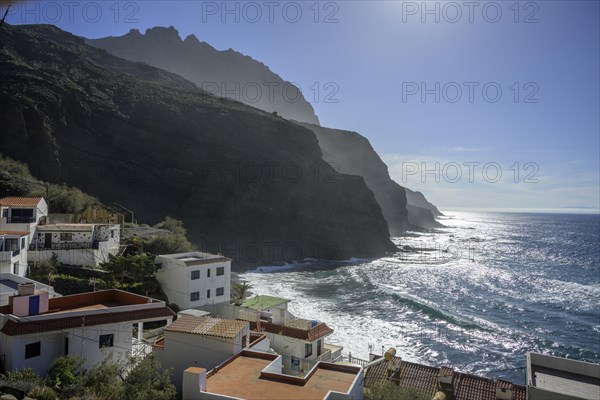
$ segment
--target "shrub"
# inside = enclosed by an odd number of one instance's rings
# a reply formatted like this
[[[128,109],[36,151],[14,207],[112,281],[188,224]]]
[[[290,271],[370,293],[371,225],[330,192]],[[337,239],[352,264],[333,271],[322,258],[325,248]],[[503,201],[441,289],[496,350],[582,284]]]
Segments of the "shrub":
[[[37,400],[57,400],[57,396],[55,392],[51,388],[44,386],[36,386],[29,392],[27,396]]]

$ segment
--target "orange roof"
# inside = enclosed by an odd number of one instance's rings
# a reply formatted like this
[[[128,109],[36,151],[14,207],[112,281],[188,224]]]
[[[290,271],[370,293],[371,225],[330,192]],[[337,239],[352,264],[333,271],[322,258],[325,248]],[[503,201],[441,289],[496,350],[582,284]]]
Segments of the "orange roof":
[[[0,200],[0,205],[5,206],[28,207],[36,207],[43,198],[41,197],[20,197],[15,196],[11,197],[5,197]]]
[[[15,235],[24,236],[29,234],[29,232],[17,231],[0,231],[0,235]]]
[[[178,332],[227,338],[235,338],[240,331],[249,325],[249,323],[245,321],[221,319],[209,317],[200,317],[189,315],[182,315],[174,322],[165,328],[165,331]]]
[[[207,374],[206,392],[243,399],[252,400],[308,399],[313,400],[323,399],[329,391],[347,393],[360,371],[358,367],[321,363],[313,370],[311,374],[303,378],[282,375],[274,373],[264,373],[263,370],[278,356],[244,350]]]

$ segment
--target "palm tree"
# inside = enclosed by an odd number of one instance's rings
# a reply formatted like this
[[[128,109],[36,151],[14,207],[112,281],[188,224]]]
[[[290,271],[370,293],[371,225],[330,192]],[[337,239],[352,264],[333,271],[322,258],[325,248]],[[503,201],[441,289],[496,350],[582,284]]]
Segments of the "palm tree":
[[[237,283],[232,286],[232,290],[234,295],[234,299],[236,300],[236,305],[239,301],[240,305],[241,303],[247,296],[249,292],[253,287],[251,283],[245,282],[240,282],[242,283]]]

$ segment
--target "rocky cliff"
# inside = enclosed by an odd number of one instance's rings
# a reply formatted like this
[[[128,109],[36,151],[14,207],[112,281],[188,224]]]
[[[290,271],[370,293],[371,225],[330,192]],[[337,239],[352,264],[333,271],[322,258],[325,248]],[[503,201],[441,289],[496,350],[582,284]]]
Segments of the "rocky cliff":
[[[183,41],[175,28],[156,27],[148,30],[143,34],[134,29],[124,36],[85,40],[90,45],[107,50],[112,54],[128,60],[142,62],[180,75],[193,82],[206,91],[215,95],[234,99],[269,112],[275,112],[286,118],[316,124],[320,123],[310,103],[306,101],[299,89],[273,72],[264,64],[233,50],[219,51],[205,42],[201,42],[193,35],[187,36]]]
[[[405,189],[391,180],[386,166],[371,146],[367,139],[357,133],[333,129],[321,129],[311,105],[302,98],[298,101],[291,102],[278,89],[275,93],[280,96],[269,102],[265,91],[258,101],[247,102],[250,92],[243,93],[242,86],[257,83],[266,88],[265,84],[276,82],[279,87],[283,88],[290,84],[271,72],[268,67],[259,62],[232,50],[221,52],[191,35],[182,41],[177,31],[173,28],[156,27],[147,30],[145,35],[134,29],[122,37],[110,37],[98,39],[85,39],[88,44],[104,49],[116,56],[135,61],[140,61],[159,68],[176,73],[202,87],[215,91],[214,83],[224,83],[229,88],[235,88],[236,84],[242,83],[239,89],[233,91],[241,101],[268,112],[277,111],[282,117],[306,123],[304,126],[314,131],[317,136],[326,161],[336,163],[342,173],[362,176],[373,191],[386,219],[392,236],[401,235],[412,223],[413,227],[430,228],[443,226],[434,219],[441,213],[420,193]]]
[[[324,160],[341,173],[362,176],[369,187],[374,193],[389,227],[391,236],[399,236],[408,229],[423,228],[430,229],[444,226],[435,220],[435,216],[442,214],[419,192],[415,192],[401,186],[391,179],[386,165],[377,154],[370,144],[368,139],[356,132],[334,129],[308,124],[301,124],[314,132],[318,140],[323,153]],[[433,207],[437,213],[436,215],[429,209],[424,207]]]
[[[144,64],[127,61],[85,44],[83,40],[51,26],[44,25],[15,27],[5,24],[0,33],[0,76],[2,80],[0,99],[0,150],[6,155],[28,164],[36,177],[53,182],[63,182],[80,188],[107,203],[115,201],[135,210],[139,219],[153,223],[169,215],[184,221],[190,238],[204,250],[219,251],[234,258],[237,266],[289,261],[310,257],[342,259],[353,257],[376,257],[395,249],[389,238],[388,227],[374,196],[362,177],[335,173],[323,160],[317,139],[312,131],[291,122],[237,102],[216,98],[200,91],[194,84],[178,76]]]

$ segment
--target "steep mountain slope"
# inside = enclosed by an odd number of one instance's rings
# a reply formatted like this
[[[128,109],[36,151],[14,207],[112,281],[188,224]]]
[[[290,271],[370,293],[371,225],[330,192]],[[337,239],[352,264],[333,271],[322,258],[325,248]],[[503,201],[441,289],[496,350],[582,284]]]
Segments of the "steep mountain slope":
[[[142,34],[135,29],[120,37],[110,37],[98,39],[85,39],[88,44],[108,51],[112,54],[128,60],[142,62],[180,75],[193,82],[206,91],[215,95],[234,99],[269,112],[275,112],[286,118],[311,123],[320,124],[310,103],[305,100],[298,88],[275,74],[265,65],[251,58],[233,50],[219,51],[205,42],[200,42],[193,34],[181,40],[177,30],[173,28],[155,27]]]
[[[174,28],[155,27],[147,30],[143,36],[138,30],[132,30],[124,36],[95,39],[85,39],[88,44],[104,49],[119,57],[148,64],[180,75],[202,87],[206,87],[212,91],[216,88],[212,83],[222,84],[231,89],[241,82],[239,90],[233,92],[242,101],[246,100],[242,88],[246,84],[259,83],[265,89],[264,83],[275,82],[282,88],[288,83],[284,82],[263,64],[232,50],[221,52],[190,34],[183,42]],[[398,185],[390,179],[387,168],[365,138],[356,133],[332,129],[319,129],[319,124],[311,105],[302,98],[297,102],[290,102],[278,89],[275,93],[280,95],[272,101],[268,101],[267,91],[263,91],[259,101],[245,102],[268,112],[277,111],[285,118],[300,121],[317,135],[326,160],[338,164],[339,172],[362,176],[373,191],[387,221],[391,235],[399,235],[411,225],[424,228],[442,227],[435,219],[441,213],[418,192],[413,192]]]
[[[28,164],[35,177],[53,182],[65,182],[96,196],[103,202],[117,202],[135,209],[138,219],[154,223],[169,215],[184,221],[190,238],[204,250],[219,251],[234,258],[237,266],[289,261],[309,257],[329,258],[374,257],[395,249],[389,238],[388,227],[374,196],[361,177],[339,174],[334,181],[321,178],[335,174],[324,161],[317,140],[311,131],[278,117],[233,101],[218,99],[201,92],[194,84],[180,77],[144,64],[126,61],[85,44],[83,40],[52,26],[43,25],[15,27],[4,25],[0,34],[0,76],[2,83],[0,98],[0,150],[6,155]]]
[[[327,128],[305,123],[301,125],[310,129],[315,133],[323,153],[323,158],[341,173],[362,176],[369,187],[374,193],[389,227],[391,236],[399,236],[408,229],[421,228],[431,228],[442,227],[429,210],[413,205],[408,201],[408,192],[411,192],[411,198],[415,196],[412,191],[401,186],[391,179],[386,165],[377,154],[370,144],[368,139],[356,132]],[[421,193],[417,192],[423,199],[422,205],[427,201]]]

